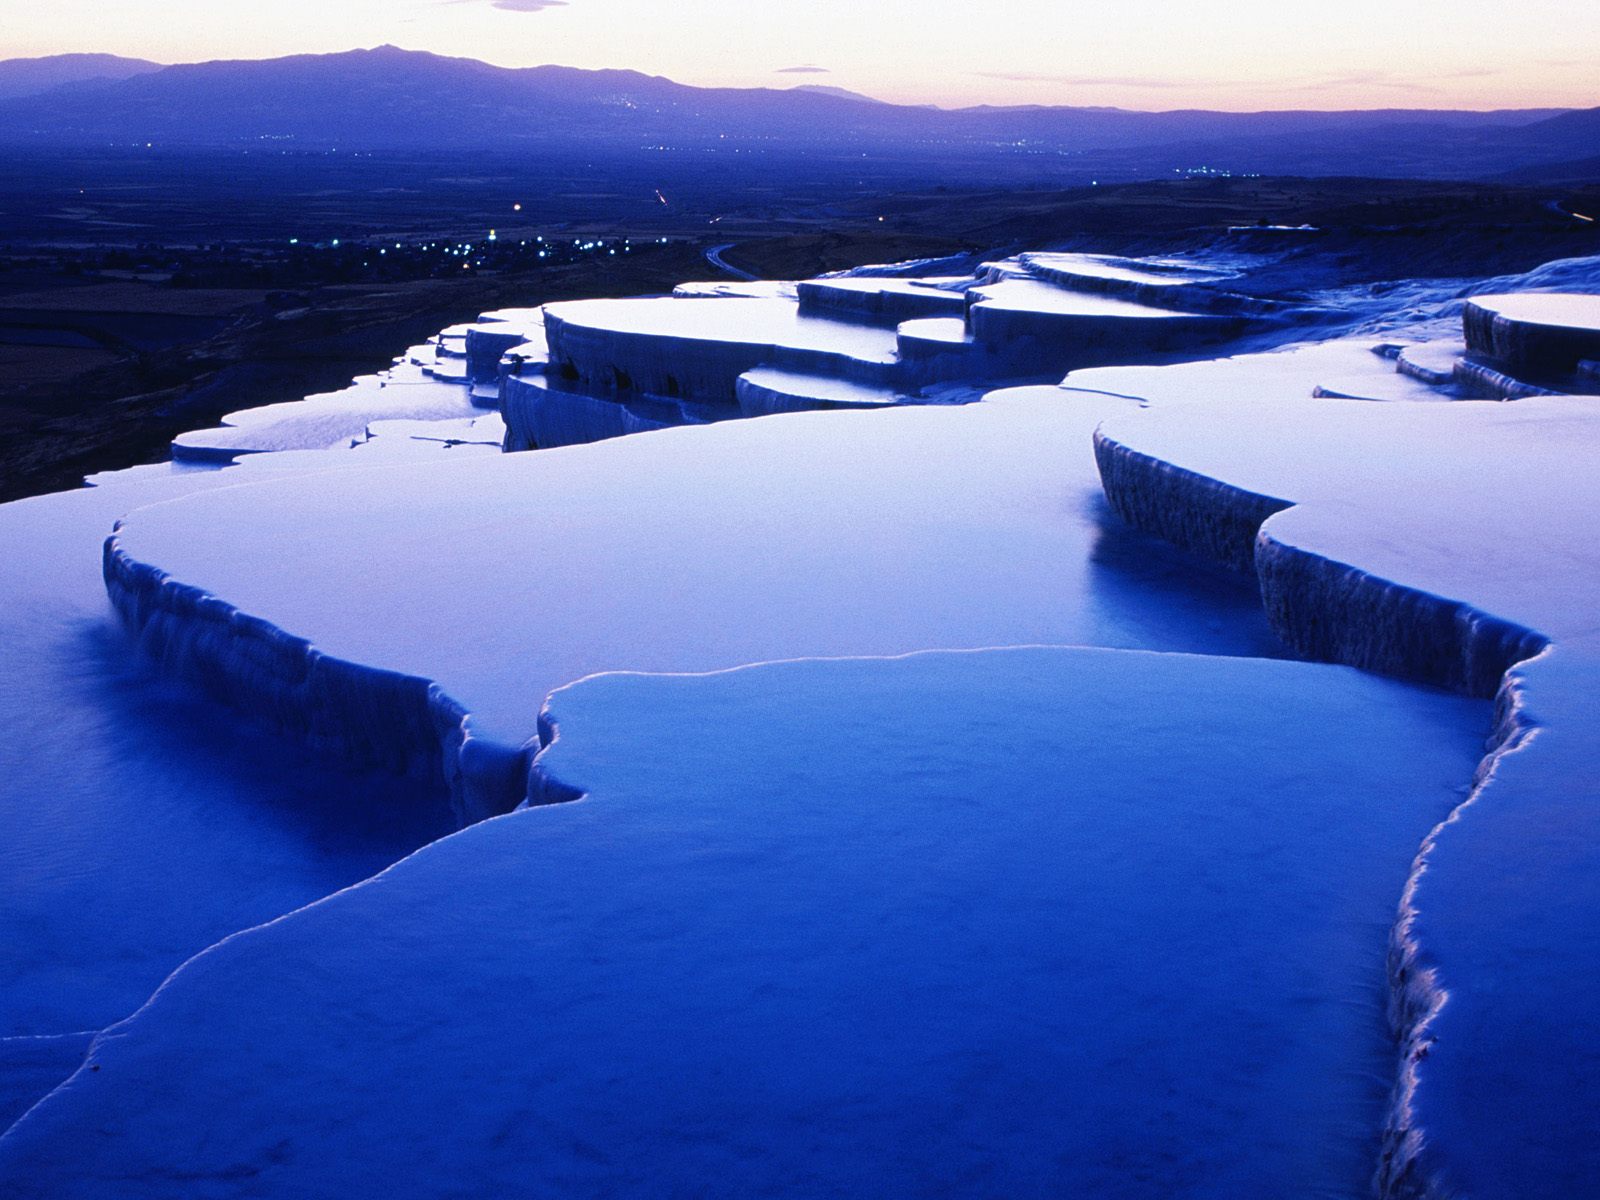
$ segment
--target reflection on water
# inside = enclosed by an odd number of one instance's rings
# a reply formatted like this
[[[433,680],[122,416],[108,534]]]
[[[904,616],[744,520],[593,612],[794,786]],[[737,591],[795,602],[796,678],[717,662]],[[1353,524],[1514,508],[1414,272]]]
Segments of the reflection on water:
[[[1098,527],[1084,586],[1103,621],[1122,630],[1118,646],[1226,656],[1270,658],[1293,658],[1270,628],[1255,577],[1237,574],[1195,557],[1124,523],[1099,491],[1084,495],[1084,515]]]
[[[211,943],[364,879],[453,827],[444,795],[409,780],[361,772],[299,746],[157,677],[108,618],[13,626],[0,633],[18,652],[0,708],[7,735],[0,756],[6,784],[0,802],[0,943],[8,947],[0,980],[0,1037],[96,1029],[136,1009],[171,970]]]

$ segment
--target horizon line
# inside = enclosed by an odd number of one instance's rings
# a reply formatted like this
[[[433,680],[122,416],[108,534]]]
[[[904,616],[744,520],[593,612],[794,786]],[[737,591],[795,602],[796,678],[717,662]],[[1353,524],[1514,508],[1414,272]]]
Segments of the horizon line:
[[[743,85],[694,83],[669,75],[627,66],[585,67],[556,62],[511,65],[487,59],[404,46],[388,41],[327,51],[310,50],[260,56],[223,56],[168,62],[104,50],[64,50],[43,54],[5,54],[0,63],[36,62],[75,57],[106,57],[151,64],[159,69],[229,63],[267,63],[299,58],[327,58],[389,50],[447,61],[471,63],[507,72],[556,69],[586,73],[625,72],[695,90],[847,93],[873,103],[902,108],[936,109],[947,112],[982,110],[1098,110],[1150,115],[1202,112],[1235,115],[1279,113],[1413,112],[1424,113],[1560,113],[1600,108],[1600,97],[1591,105],[1492,105],[1488,107],[1390,103],[1322,108],[1304,105],[1287,105],[1280,107],[1240,107],[1189,105],[1166,108],[1140,108],[1124,104],[983,102],[962,104],[890,99],[865,93],[858,88],[812,82],[783,86],[776,83]],[[775,68],[772,75],[793,75],[793,68]],[[1147,87],[1165,87],[1177,84],[1148,82]]]

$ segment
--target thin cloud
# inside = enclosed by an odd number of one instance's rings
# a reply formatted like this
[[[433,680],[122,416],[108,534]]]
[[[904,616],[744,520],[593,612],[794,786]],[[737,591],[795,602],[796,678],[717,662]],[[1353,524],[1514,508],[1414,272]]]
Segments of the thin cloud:
[[[814,66],[792,66],[778,69],[773,73],[780,74],[797,74],[801,75],[824,74],[831,74],[831,69]]]
[[[1377,88],[1402,91],[1431,93],[1441,91],[1438,87],[1405,79],[1399,79],[1382,72],[1370,71],[1344,74],[1306,82],[1293,86],[1292,90],[1305,91],[1320,91],[1356,88]]]

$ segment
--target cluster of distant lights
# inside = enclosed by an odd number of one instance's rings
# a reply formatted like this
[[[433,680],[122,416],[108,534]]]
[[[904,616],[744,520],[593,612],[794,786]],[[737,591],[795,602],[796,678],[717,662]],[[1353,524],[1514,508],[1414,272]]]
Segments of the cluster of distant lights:
[[[1206,166],[1199,167],[1174,167],[1172,173],[1191,177],[1244,178],[1261,178],[1261,172],[1235,172],[1230,169]]]
[[[502,241],[496,229],[490,229],[483,243],[473,242],[448,243],[441,242],[411,243],[398,242],[376,248],[378,256],[387,256],[391,251],[436,252],[446,256],[467,259],[461,265],[463,270],[485,265],[486,259],[472,257],[476,253],[481,253],[484,244],[498,244]],[[604,239],[573,238],[570,243],[571,249],[580,253],[604,252],[609,256],[631,253],[641,243],[629,237],[609,243]],[[541,234],[531,239],[519,239],[518,248],[537,247],[538,259],[552,258],[568,243],[549,241]],[[325,243],[309,243],[312,249],[339,249],[345,245],[343,239],[335,238]],[[669,241],[666,236],[650,240],[650,244],[666,245]],[[300,237],[290,237],[287,244],[298,247],[303,244]],[[363,250],[372,250],[371,244],[361,244]]]
[[[310,148],[303,150],[281,149],[276,152],[283,157],[292,154],[299,156],[316,155],[325,156],[334,156],[342,153],[349,157],[362,158],[374,158],[378,156],[375,151],[341,150],[335,146],[325,148]],[[159,145],[153,141],[136,141],[130,142],[111,142],[106,144],[113,148],[156,149]],[[295,135],[278,135],[262,134],[255,137],[254,141],[272,143],[289,143],[297,141]],[[248,147],[242,151],[247,155],[253,153]]]

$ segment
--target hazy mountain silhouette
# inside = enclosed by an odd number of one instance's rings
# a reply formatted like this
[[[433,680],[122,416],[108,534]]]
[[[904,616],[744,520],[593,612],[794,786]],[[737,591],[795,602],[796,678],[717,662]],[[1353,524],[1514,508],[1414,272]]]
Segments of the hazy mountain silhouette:
[[[1526,165],[1518,167],[1502,176],[1508,181],[1536,184],[1591,182],[1600,180],[1600,156],[1594,153],[1600,146],[1600,108],[1570,112],[1517,130]],[[1572,157],[1575,149],[1581,157]]]
[[[1567,112],[1527,126],[1520,131],[1519,138],[1532,145],[1548,146],[1554,149],[1569,149],[1575,147],[1585,147],[1591,150],[1600,149],[1600,107]]]
[[[631,71],[591,71],[549,66],[514,70],[386,46],[338,54],[172,66],[113,82],[67,83],[46,94],[0,101],[0,142],[56,147],[156,142],[166,147],[218,147],[281,140],[301,148],[477,150],[565,146],[599,150],[690,149],[745,146],[753,153],[768,151],[889,154],[930,157],[992,153],[1072,156],[1088,151],[1121,154],[1184,147],[1240,169],[1354,173],[1368,163],[1376,174],[1423,156],[1431,164],[1419,174],[1495,174],[1538,162],[1583,159],[1596,146],[1595,113],[1536,110],[1481,112],[1413,110],[1229,113],[1195,110],[1152,113],[1103,108],[981,107],[956,110],[890,104],[811,85],[792,89],[701,89]]]
[[[794,86],[791,90],[796,92],[820,94],[877,104],[888,103],[845,88],[830,85],[808,84]]]
[[[65,85],[117,81],[163,69],[158,63],[106,54],[66,54],[47,57],[0,60],[0,100],[37,95]]]

